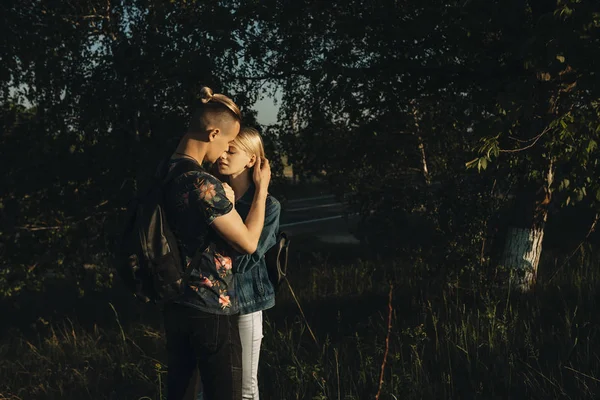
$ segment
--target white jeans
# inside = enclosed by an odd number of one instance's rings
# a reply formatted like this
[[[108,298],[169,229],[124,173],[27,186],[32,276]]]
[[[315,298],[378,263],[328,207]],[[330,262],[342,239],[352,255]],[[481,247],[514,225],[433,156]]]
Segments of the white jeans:
[[[246,399],[259,400],[258,382],[257,377],[261,342],[263,337],[263,316],[261,310],[256,312],[239,316],[239,330],[242,348],[242,399]]]

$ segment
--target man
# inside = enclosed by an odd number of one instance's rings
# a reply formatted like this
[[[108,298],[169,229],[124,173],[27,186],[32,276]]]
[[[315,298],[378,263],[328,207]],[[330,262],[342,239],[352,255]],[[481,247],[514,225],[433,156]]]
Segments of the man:
[[[165,208],[168,221],[179,242],[183,259],[188,266],[194,258],[195,263],[183,297],[175,302],[165,305],[164,318],[168,357],[167,387],[169,400],[194,398],[192,379],[196,368],[200,371],[205,400],[241,400],[241,346],[237,323],[237,302],[234,290],[231,259],[222,255],[218,245],[224,241],[240,253],[249,254],[255,252],[263,226],[267,193],[271,172],[267,159],[258,161],[253,177],[257,188],[249,215],[244,222],[233,207],[234,195],[231,188],[201,168],[204,162],[214,163],[240,131],[241,114],[237,106],[232,100],[205,87],[201,92],[201,104],[193,114],[189,127],[169,161],[169,170],[186,160],[197,164],[196,169],[177,175],[166,190]]]

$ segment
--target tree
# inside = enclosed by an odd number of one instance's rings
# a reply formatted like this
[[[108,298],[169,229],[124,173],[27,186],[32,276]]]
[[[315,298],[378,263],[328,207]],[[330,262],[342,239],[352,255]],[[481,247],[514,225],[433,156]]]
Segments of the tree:
[[[207,84],[217,92],[231,94],[251,121],[254,115],[249,110],[262,88],[236,78],[240,68],[240,31],[248,29],[239,13],[240,4],[190,1],[167,2],[148,0],[87,0],[78,2],[3,2],[2,7],[2,62],[0,68],[0,102],[4,124],[0,137],[3,155],[0,166],[4,172],[0,202],[3,206],[1,237],[4,244],[0,289],[6,294],[15,294],[25,286],[40,288],[48,278],[67,276],[80,284],[91,276],[101,284],[110,284],[112,243],[117,239],[122,209],[135,190],[150,179],[159,160],[173,149],[184,128],[200,87]]]
[[[355,205],[365,216],[382,214],[379,240],[390,236],[389,245],[394,246],[407,216],[426,203],[426,218],[432,219],[450,247],[459,234],[465,253],[479,254],[471,243],[483,240],[491,210],[485,211],[499,192],[516,192],[517,201],[513,219],[520,222],[509,231],[506,249],[500,261],[523,276],[517,283],[526,290],[535,278],[549,205],[554,201],[571,203],[597,191],[597,84],[593,60],[598,60],[598,5],[591,1],[481,1],[441,2],[432,0],[398,4],[392,1],[372,3],[358,0],[347,2],[266,2],[259,11],[269,52],[262,78],[281,85],[284,94],[280,120],[288,145],[289,159],[304,170],[323,169],[341,191],[355,193]],[[422,175],[445,188],[440,192],[407,183],[406,176],[423,171],[425,157],[428,171]],[[504,162],[477,178],[463,170],[473,151],[481,154],[467,165],[484,171],[494,157],[500,156]],[[471,203],[466,208],[455,200],[459,197]],[[462,210],[451,215],[447,210],[449,206]],[[553,196],[556,187],[563,192]]]
[[[491,159],[497,157],[508,165],[517,189],[512,226],[509,231],[501,263],[518,271],[516,283],[521,290],[529,290],[535,281],[541,253],[544,229],[552,202],[564,205],[573,204],[584,199],[589,192],[594,198],[592,203],[600,201],[597,146],[600,130],[598,107],[599,91],[592,61],[600,58],[597,45],[600,19],[593,2],[559,1],[555,8],[546,2],[533,2],[521,12],[529,29],[519,30],[515,40],[522,44],[506,56],[523,64],[524,71],[519,80],[507,82],[507,90],[502,93],[490,115],[480,150],[481,156],[470,164],[485,168]],[[553,195],[558,188],[558,196]]]

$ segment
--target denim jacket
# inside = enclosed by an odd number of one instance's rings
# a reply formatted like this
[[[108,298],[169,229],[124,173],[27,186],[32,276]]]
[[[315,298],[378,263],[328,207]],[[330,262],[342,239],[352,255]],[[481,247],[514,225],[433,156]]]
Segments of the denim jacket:
[[[237,255],[233,260],[234,279],[240,314],[246,314],[271,308],[275,305],[275,296],[274,289],[268,277],[264,255],[270,248],[276,244],[281,207],[280,203],[273,196],[267,195],[264,226],[255,253],[248,255]],[[241,198],[236,201],[235,207],[240,216],[245,220],[249,212],[255,192],[255,187],[252,183],[251,186]]]

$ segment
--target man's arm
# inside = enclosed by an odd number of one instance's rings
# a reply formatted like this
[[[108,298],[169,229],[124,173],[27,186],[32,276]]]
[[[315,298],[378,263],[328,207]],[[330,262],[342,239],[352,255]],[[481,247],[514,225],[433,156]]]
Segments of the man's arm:
[[[235,250],[243,254],[251,254],[256,251],[265,220],[265,206],[267,194],[266,188],[257,188],[255,192],[253,201],[245,223],[234,208],[228,213],[214,219],[211,225],[219,235],[225,239]]]
[[[225,189],[222,184],[218,185],[222,195],[224,197],[228,207],[219,214],[214,213],[214,218],[211,218],[209,222],[218,234],[222,237],[236,250],[241,253],[250,254],[254,253],[256,250],[265,219],[265,206],[267,195],[268,186],[270,181],[271,173],[269,161],[259,157],[253,169],[253,174],[252,178],[255,184],[256,188],[253,201],[248,215],[244,223],[239,214],[234,210],[231,202],[226,199]]]
[[[255,253],[243,255],[235,258],[234,267],[236,273],[244,273],[255,267],[270,248],[274,246],[277,242],[277,235],[279,228],[279,221],[281,209],[281,205],[274,197],[269,196],[266,203],[265,220],[264,225]]]

